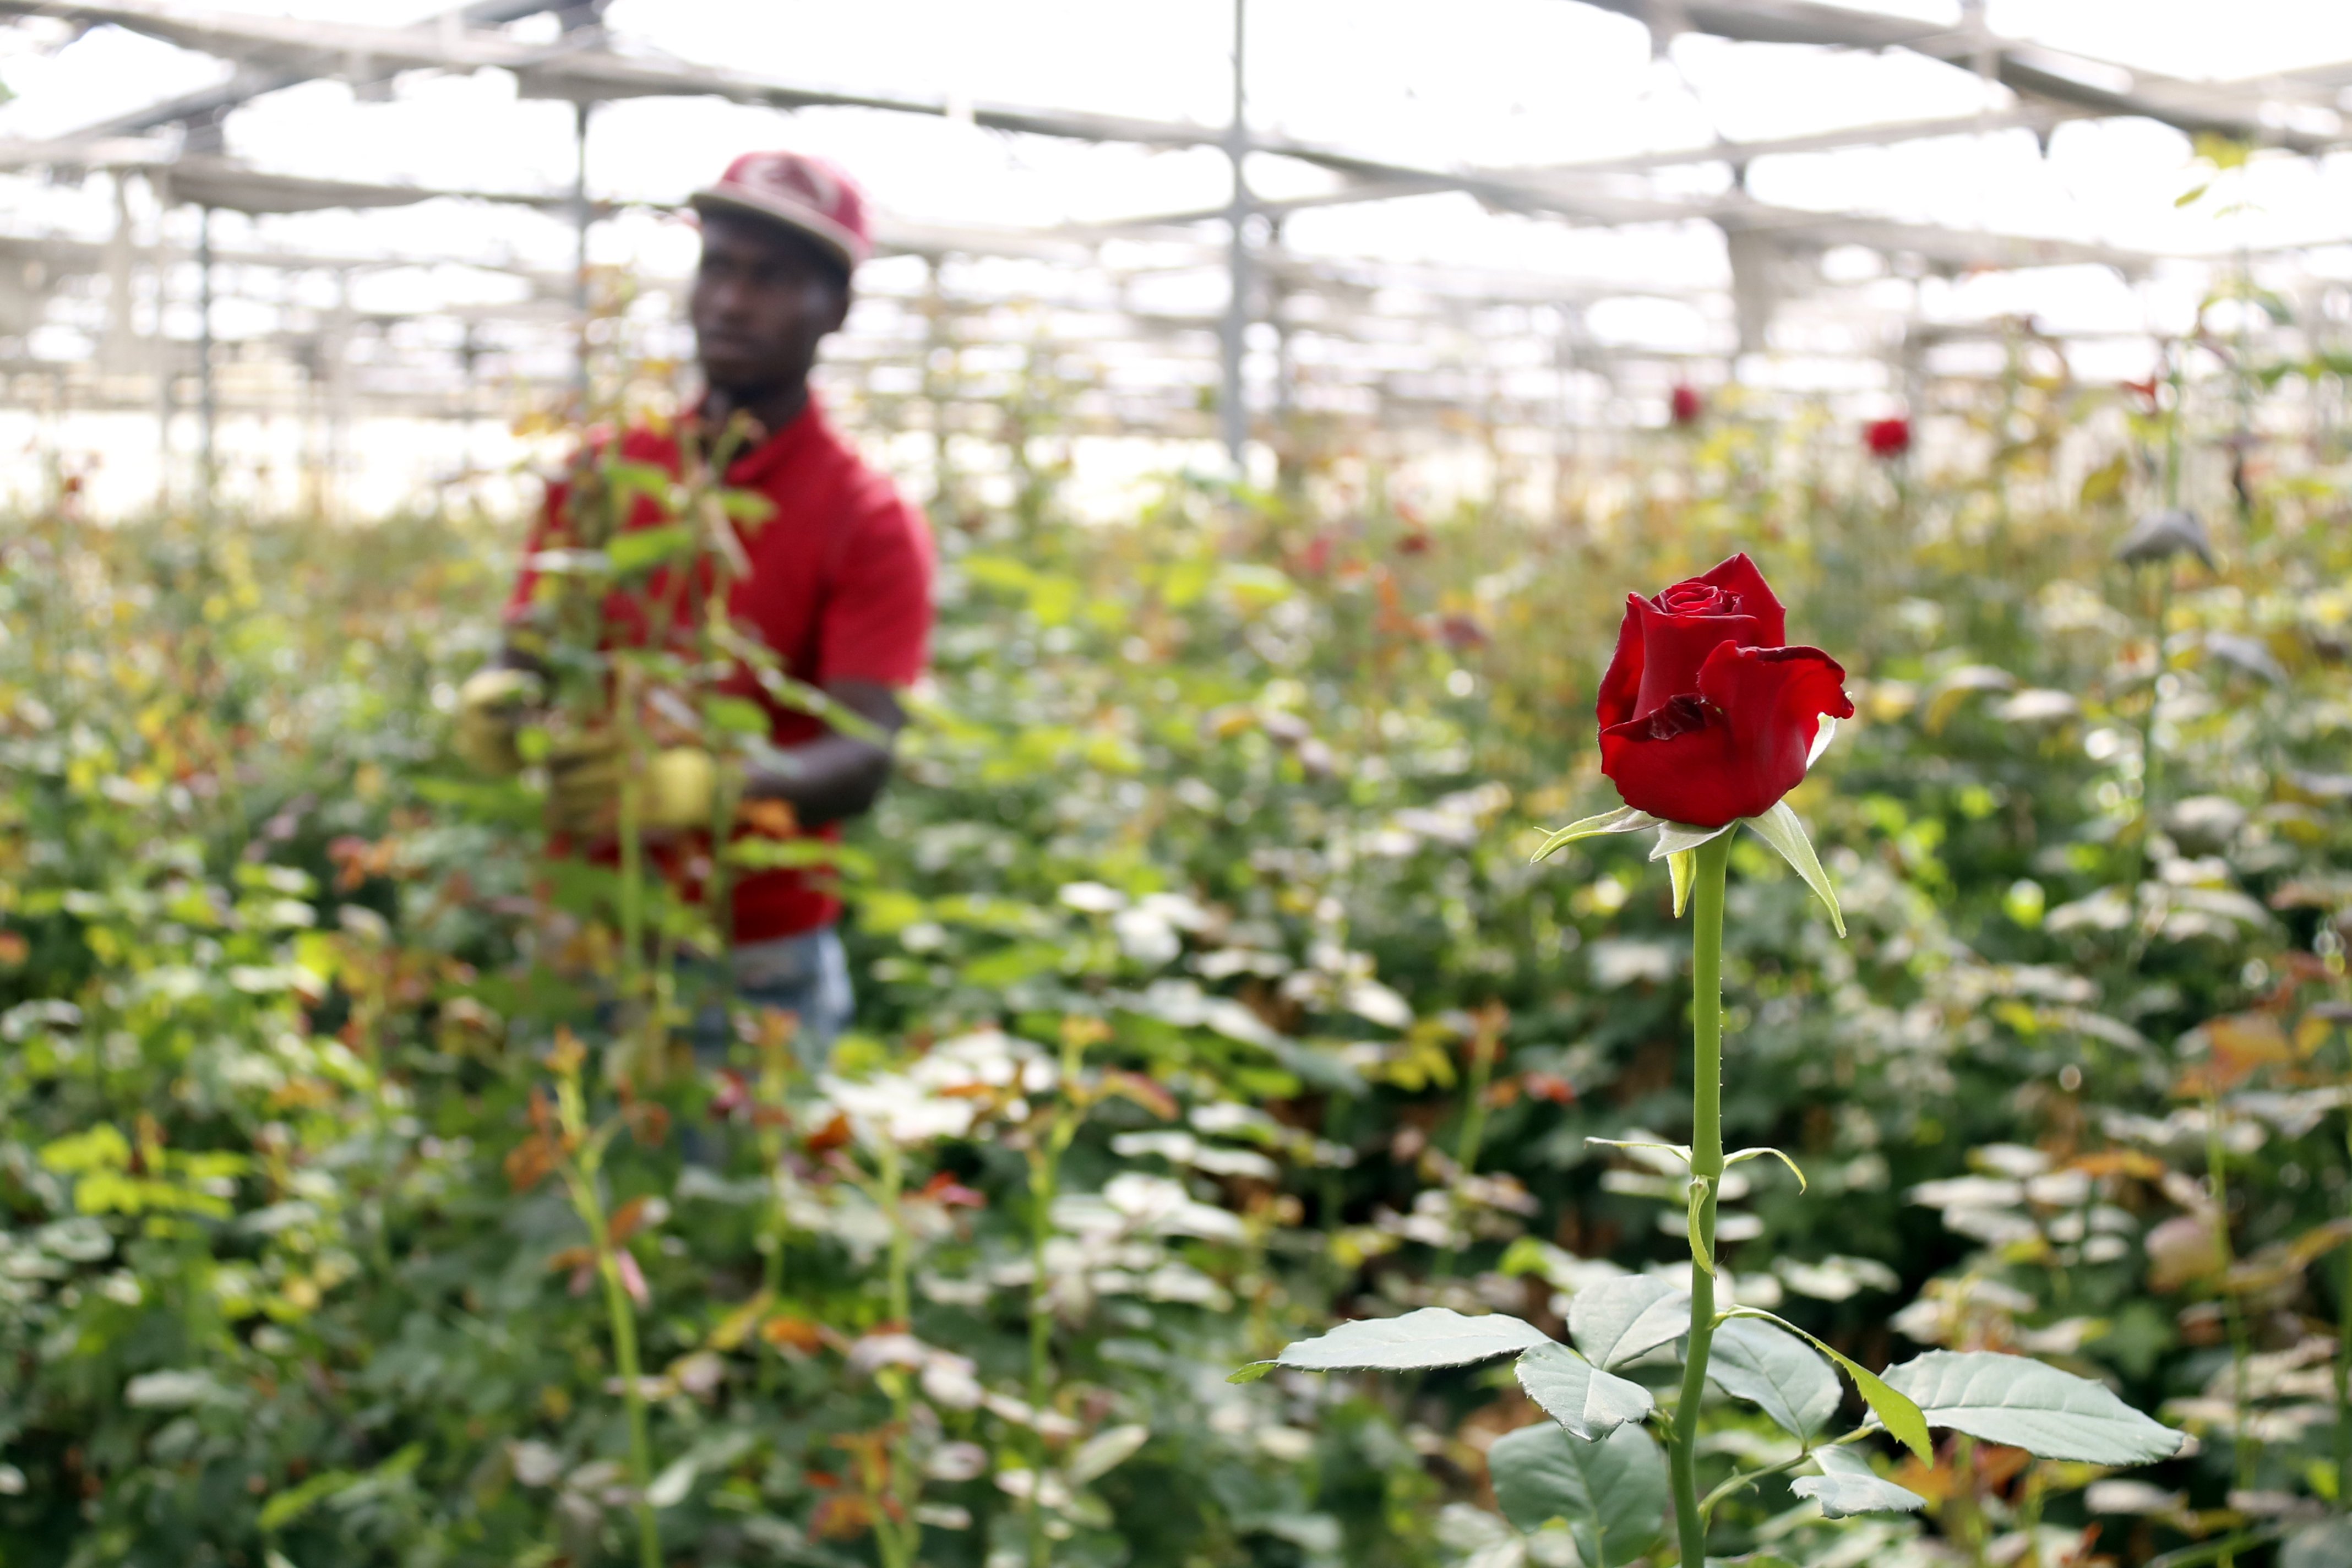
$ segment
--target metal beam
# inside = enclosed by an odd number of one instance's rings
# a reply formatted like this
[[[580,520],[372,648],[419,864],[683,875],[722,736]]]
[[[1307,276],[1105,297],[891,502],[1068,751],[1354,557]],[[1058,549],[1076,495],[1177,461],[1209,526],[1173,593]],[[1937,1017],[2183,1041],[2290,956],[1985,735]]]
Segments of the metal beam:
[[[1987,56],[1994,78],[2018,94],[2095,115],[2146,117],[2194,134],[2203,132],[2313,153],[2341,143],[2343,137],[2317,136],[2265,123],[2260,115],[2259,85],[2193,82],[2076,56],[2031,43],[1981,35],[1972,27],[1951,28],[1805,0],[1607,0],[1581,1],[1641,22],[1656,33],[1689,30],[1736,40],[1878,50],[1898,47],[1972,70]]]
[[[780,108],[848,107],[940,117],[968,113],[972,122],[989,128],[1078,140],[1174,148],[1225,145],[1231,130],[1127,117],[821,90],[672,60],[619,55],[585,38],[542,47],[474,30],[391,28],[179,11],[149,0],[0,0],[0,15],[41,13],[122,26],[193,47],[261,57],[303,56],[320,75],[346,70],[352,57],[408,68],[472,69],[492,65],[516,72],[526,93],[578,102],[650,95],[711,96]],[[2005,254],[2043,260],[2145,261],[2113,247],[1999,237],[1768,207],[1743,199],[1699,203],[1623,195],[1568,173],[1419,169],[1297,140],[1254,137],[1251,151],[1305,161],[1397,195],[1415,190],[1461,190],[1500,208],[1603,225],[1708,221],[1737,227],[1768,226],[1797,237],[1812,226],[1821,243],[1875,244],[1864,232],[1890,236],[1945,266],[1997,265]],[[1732,37],[1956,52],[1955,32],[1801,0],[1691,0],[1677,9],[1693,25]],[[1591,0],[1620,12],[1647,14],[1647,0]]]
[[[240,62],[227,80],[88,125],[75,134],[82,139],[132,135],[175,124],[206,123],[216,126],[228,111],[257,98],[331,73],[264,67]],[[498,26],[554,7],[555,0],[477,0],[471,4],[412,25],[411,31],[439,31],[453,22],[463,28]],[[36,5],[0,8],[24,15],[59,13]],[[117,20],[116,26],[134,26],[129,22]]]
[[[1226,145],[1232,184],[1226,216],[1229,232],[1227,262],[1228,300],[1221,324],[1221,387],[1218,422],[1227,458],[1236,478],[1246,475],[1246,445],[1249,430],[1245,375],[1251,281],[1247,226],[1253,205],[1245,171],[1250,144],[1246,113],[1246,0],[1233,0],[1232,72],[1233,112]]]

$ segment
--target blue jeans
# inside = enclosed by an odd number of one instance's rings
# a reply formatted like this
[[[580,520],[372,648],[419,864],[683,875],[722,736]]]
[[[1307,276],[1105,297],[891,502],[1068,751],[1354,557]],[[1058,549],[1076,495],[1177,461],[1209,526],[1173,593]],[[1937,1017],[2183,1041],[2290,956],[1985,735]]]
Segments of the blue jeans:
[[[796,1054],[806,1069],[814,1073],[825,1068],[835,1040],[853,1019],[855,1000],[845,951],[836,929],[828,926],[803,934],[735,946],[730,954],[727,972],[737,1005],[756,1008],[771,1008],[793,1014],[798,1021],[793,1038]],[[725,1062],[731,1039],[727,1006],[713,1003],[698,1008],[688,1032],[697,1058],[708,1068]]]

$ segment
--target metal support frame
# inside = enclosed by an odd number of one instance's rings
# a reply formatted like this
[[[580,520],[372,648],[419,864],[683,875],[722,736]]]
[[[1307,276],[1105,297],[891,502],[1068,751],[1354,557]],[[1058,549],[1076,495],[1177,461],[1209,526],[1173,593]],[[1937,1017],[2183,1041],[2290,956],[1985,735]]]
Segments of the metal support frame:
[[[591,296],[589,247],[593,212],[588,195],[588,137],[593,101],[585,100],[575,102],[575,174],[571,208],[575,228],[575,268],[574,299],[578,315],[578,334],[575,372],[575,389],[584,413],[591,391],[590,358],[591,354],[590,321]]]
[[[1227,261],[1229,297],[1221,330],[1222,383],[1219,403],[1220,431],[1228,461],[1236,477],[1245,474],[1249,424],[1244,375],[1252,278],[1247,226],[1252,208],[1244,167],[1249,149],[1245,90],[1246,0],[1234,0],[1232,62],[1233,79],[1233,114],[1225,142],[1232,176],[1232,191],[1227,216],[1230,233]]]
[[[199,206],[197,253],[198,280],[197,366],[199,389],[200,437],[196,495],[200,510],[209,510],[214,503],[217,474],[217,394],[214,359],[214,259],[212,243],[213,207]]]
[[[157,459],[157,510],[167,513],[172,502],[173,426],[175,414],[175,374],[167,320],[171,292],[171,261],[169,239],[169,219],[172,209],[169,171],[159,169],[147,172],[151,189],[158,207],[152,262],[154,279],[154,310],[152,350],[156,375]]]

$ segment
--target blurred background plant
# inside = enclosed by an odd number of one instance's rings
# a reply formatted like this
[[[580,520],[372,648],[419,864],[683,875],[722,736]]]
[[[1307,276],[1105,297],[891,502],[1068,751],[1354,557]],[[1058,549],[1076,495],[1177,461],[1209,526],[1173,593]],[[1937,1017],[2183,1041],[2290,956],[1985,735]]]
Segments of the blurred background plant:
[[[1813,1190],[1761,1163],[1727,1180],[1718,1237],[1729,1289],[1877,1367],[1906,1345],[2016,1350],[2110,1383],[2200,1436],[2194,1454],[2126,1479],[1962,1439],[1891,1474],[1930,1509],[1835,1538],[1779,1478],[1722,1504],[1717,1535],[1788,1563],[2342,1562],[2352,1189],[2346,545],[2342,451],[2242,473],[2244,505],[2187,486],[2197,544],[2149,545],[2170,422],[2143,417],[2110,463],[2062,488],[2052,453],[2108,395],[2021,372],[1936,465],[1811,420],[1768,423],[1718,395],[1706,423],[1592,463],[1559,517],[1471,505],[1433,518],[1367,490],[1315,502],[1177,475],[1128,523],[1076,522],[1040,468],[1012,506],[943,515],[943,626],[897,783],[839,853],[863,1009],[822,1072],[797,1068],[784,1019],[745,1016],[730,1068],[701,1077],[602,1002],[625,966],[609,879],[541,854],[537,778],[483,784],[446,755],[453,689],[491,653],[520,522],[432,513],[361,528],[226,515],[98,526],[58,500],[0,523],[0,1097],[5,1097],[0,1549],[26,1563],[439,1563],[1504,1564],[1569,1561],[1574,1541],[1496,1512],[1485,1450],[1534,1412],[1507,1378],[1223,1382],[1224,1372],[1345,1315],[1502,1308],[1559,1332],[1568,1298],[1601,1277],[1676,1267],[1680,1182],[1585,1136],[1679,1135],[1685,952],[1639,846],[1596,839],[1532,868],[1538,830],[1613,804],[1589,747],[1591,690],[1626,586],[1668,581],[1746,548],[1791,599],[1791,624],[1847,658],[1859,712],[1798,800],[1842,889],[1853,940],[1832,943],[1779,862],[1741,845],[1727,968],[1728,1138],[1791,1151]],[[1769,1464],[1781,1436],[1728,1403],[1707,1417],[1714,1450]]]

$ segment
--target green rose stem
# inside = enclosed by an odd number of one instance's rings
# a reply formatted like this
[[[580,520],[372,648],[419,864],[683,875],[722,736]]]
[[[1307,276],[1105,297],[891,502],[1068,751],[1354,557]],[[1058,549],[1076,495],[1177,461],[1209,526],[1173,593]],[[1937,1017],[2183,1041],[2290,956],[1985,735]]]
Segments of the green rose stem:
[[[2335,1500],[2338,1511],[2352,1511],[2352,1245],[2344,1247],[2338,1309],[2338,1347],[2334,1368],[2336,1411],[2335,1454],[2336,1471]],[[2352,1161],[2352,1111],[2347,1111],[2346,1132],[2347,1161]]]
[[[620,743],[620,779],[617,830],[620,861],[618,911],[621,931],[623,972],[625,993],[633,1003],[636,998],[640,978],[643,924],[642,737],[637,717],[638,673],[634,662],[624,660],[619,668],[614,716]]]
[[[1470,1046],[1470,1068],[1465,1097],[1462,1129],[1456,1147],[1457,1181],[1465,1181],[1475,1173],[1481,1151],[1487,1115],[1488,1091],[1500,1047],[1504,1020],[1492,1010],[1483,1010],[1475,1017]],[[1437,1272],[1444,1278],[1454,1274],[1458,1247],[1450,1240],[1440,1258]]]
[[[662,1568],[657,1520],[647,1494],[653,1480],[653,1458],[634,1305],[619,1267],[619,1243],[614,1241],[598,1184],[604,1154],[617,1122],[590,1131],[577,1057],[566,1056],[558,1065],[558,1108],[567,1142],[576,1140],[577,1152],[563,1154],[558,1166],[574,1208],[590,1232],[592,1248],[604,1290],[617,1372],[622,1384],[641,1568]]]
[[[1081,1076],[1087,1046],[1101,1037],[1087,1026],[1091,1021],[1072,1017],[1063,1022],[1056,1106],[1042,1134],[1033,1134],[1025,1151],[1030,1186],[1030,1283],[1026,1305],[1029,1356],[1028,1397],[1033,1414],[1032,1449],[1033,1482],[1024,1508],[1027,1560],[1032,1568],[1047,1568],[1053,1554],[1043,1508],[1043,1485],[1048,1457],[1043,1420],[1051,1398],[1054,1369],[1051,1342],[1054,1317],[1046,1258],[1053,1232],[1052,1210],[1057,1196],[1061,1164],[1087,1113]]]
[[[905,1448],[913,1416],[911,1375],[906,1367],[887,1367],[877,1372],[877,1381],[890,1401],[893,1413],[891,1451],[878,1460],[868,1484],[871,1500],[877,1505],[873,1525],[878,1554],[887,1568],[912,1568],[917,1557],[921,1527],[911,1518],[916,1476]],[[911,1334],[911,1237],[902,1207],[904,1168],[901,1152],[887,1126],[880,1140],[877,1175],[871,1189],[889,1231],[887,1270],[887,1310],[898,1331]]]
[[[2205,1100],[2209,1178],[2215,1212],[2215,1245],[2222,1268],[2221,1289],[2231,1346],[2233,1423],[2233,1485],[2240,1489],[2252,1489],[2256,1457],[2250,1432],[2249,1336],[2242,1302],[2228,1276],[2236,1264],[2231,1233],[2221,1109],[2217,1093],[2209,1091]],[[2234,1559],[2227,1552],[2221,1559],[2226,1564]]]
[[[1704,1182],[1694,1228],[1690,1330],[1682,1393],[1674,1415],[1669,1454],[1670,1480],[1682,1560],[1686,1568],[1704,1568],[1706,1524],[1697,1487],[1696,1443],[1716,1315],[1714,1268],[1717,1191],[1725,1165],[1720,1114],[1721,1074],[1721,968],[1725,894],[1731,834],[1725,832],[1696,848],[1691,897],[1694,915],[1694,1092],[1690,1167],[1693,1183]]]
[[[2159,764],[2158,752],[2158,717],[2167,661],[2166,642],[2171,593],[2172,567],[2168,559],[2154,563],[2153,605],[2151,628],[2153,663],[2147,706],[2141,720],[2141,745],[2140,816],[2137,883],[2145,883],[2152,867],[2152,840],[2157,828]]]

